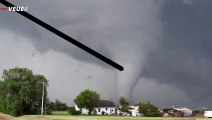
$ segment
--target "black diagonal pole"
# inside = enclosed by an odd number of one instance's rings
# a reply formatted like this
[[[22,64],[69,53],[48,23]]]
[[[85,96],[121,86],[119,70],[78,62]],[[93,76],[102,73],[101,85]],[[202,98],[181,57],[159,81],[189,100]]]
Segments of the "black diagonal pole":
[[[125,70],[124,69],[122,66],[113,61],[102,55],[90,48],[81,43],[65,34],[62,32],[58,30],[44,22],[35,17],[28,13],[24,11],[16,11],[16,12],[25,17],[41,26],[46,29],[59,36],[65,40],[71,43],[87,52],[103,61],[117,69],[121,71]],[[8,7],[15,7],[14,5],[9,2],[5,0],[0,0],[0,4],[1,3],[4,5]]]

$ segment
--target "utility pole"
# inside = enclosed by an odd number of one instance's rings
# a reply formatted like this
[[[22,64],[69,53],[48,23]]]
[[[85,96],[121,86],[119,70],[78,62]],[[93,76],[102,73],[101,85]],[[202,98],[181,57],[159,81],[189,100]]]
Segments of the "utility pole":
[[[42,98],[42,102],[41,111],[41,115],[43,115],[43,111],[44,103],[44,82],[43,80],[43,85]]]

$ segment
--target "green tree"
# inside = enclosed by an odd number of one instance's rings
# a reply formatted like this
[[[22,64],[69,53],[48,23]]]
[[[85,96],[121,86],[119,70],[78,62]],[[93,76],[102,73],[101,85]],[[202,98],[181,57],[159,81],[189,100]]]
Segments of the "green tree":
[[[125,97],[123,96],[122,95],[119,99],[119,103],[121,107],[120,108],[119,107],[120,111],[130,113],[129,109],[130,111],[129,103]]]
[[[151,117],[155,117],[160,116],[160,114],[158,108],[159,107],[157,107],[149,102],[149,101],[145,102],[142,102],[138,103],[139,108],[139,112],[143,114],[144,116]]]
[[[49,112],[50,111],[55,111],[55,107],[54,102],[49,101],[47,105],[48,105]]]
[[[75,104],[76,104],[80,107],[82,108],[83,107],[87,108],[89,111],[89,113],[87,114],[91,115],[92,110],[93,112],[94,106],[96,106],[99,100],[100,100],[100,96],[96,91],[92,91],[92,90],[87,89],[83,91],[74,99]]]
[[[54,110],[57,111],[64,111],[68,110],[68,105],[67,107],[66,103],[63,103],[59,100],[57,98],[54,104]]]
[[[0,111],[6,114],[11,114],[9,115],[17,116],[25,114],[40,114],[42,90],[43,90],[42,83],[43,82],[47,85],[48,85],[48,81],[44,76],[40,75],[34,75],[32,71],[28,69],[24,68],[20,68],[16,67],[17,68],[6,70],[4,70],[3,73],[2,77],[3,79],[0,83]],[[45,87],[44,91],[45,97],[44,101],[45,100],[47,100],[47,88]]]

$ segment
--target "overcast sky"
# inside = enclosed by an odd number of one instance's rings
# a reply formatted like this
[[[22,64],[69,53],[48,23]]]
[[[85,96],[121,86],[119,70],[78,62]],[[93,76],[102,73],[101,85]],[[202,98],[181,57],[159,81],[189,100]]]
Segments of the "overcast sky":
[[[126,69],[122,72],[117,70],[46,30],[14,12],[0,11],[0,68],[1,74],[4,69],[18,67],[25,67],[31,69],[34,73],[44,75],[49,81],[49,98],[52,100],[58,99],[73,106],[73,100],[78,93],[87,88],[98,91],[101,95],[101,98],[116,101],[120,95],[124,95],[130,100],[132,104],[141,101],[149,100],[160,107],[179,107],[186,106],[191,108],[206,107],[212,108],[212,93],[211,89],[212,81],[212,14],[212,0],[108,0],[41,0],[7,0],[18,6],[26,6],[29,8],[28,12],[74,38],[118,63]]]

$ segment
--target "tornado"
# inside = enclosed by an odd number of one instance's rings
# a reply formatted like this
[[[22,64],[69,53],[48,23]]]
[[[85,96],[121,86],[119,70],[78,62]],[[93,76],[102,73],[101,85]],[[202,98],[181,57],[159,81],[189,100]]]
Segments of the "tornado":
[[[139,78],[142,77],[141,74],[148,56],[152,51],[156,50],[160,38],[162,34],[162,22],[160,16],[163,0],[155,1],[157,0],[131,0],[133,1],[125,0],[94,0],[88,4],[84,4],[84,1],[74,3],[70,2],[69,5],[75,5],[70,7],[70,11],[74,11],[72,15],[69,19],[75,20],[78,22],[71,23],[59,28],[63,31],[68,31],[71,33],[76,33],[73,37],[92,48],[105,55],[124,67],[124,71],[115,70],[114,82],[115,86],[113,94],[117,98],[114,98],[115,102],[121,96],[125,96],[129,101],[132,99],[132,95],[134,88],[138,82]],[[84,7],[80,8],[80,7],[83,2]],[[72,49],[71,48],[71,52],[77,51]],[[75,54],[69,53],[73,56]],[[69,15],[68,13],[65,14]],[[102,63],[98,64],[101,65]]]
[[[143,0],[139,1],[130,3],[131,7],[127,7],[123,10],[119,10],[126,12],[115,13],[113,14],[118,14],[117,19],[122,18],[123,21],[119,21],[120,23],[115,24],[112,31],[116,29],[113,37],[115,40],[111,46],[113,51],[111,52],[113,59],[123,66],[124,66],[124,71],[120,72],[121,71],[115,71],[115,83],[116,97],[125,96],[130,102],[132,99],[132,94],[135,87],[139,79],[143,76],[141,76],[143,69],[148,57],[152,51],[157,50],[157,47],[161,38],[162,32],[162,24],[160,16],[160,13],[162,1],[158,2],[153,0]]]

